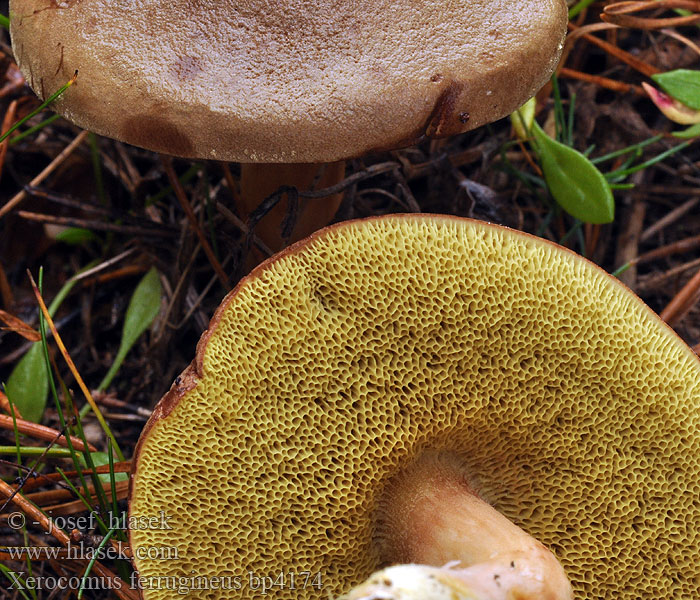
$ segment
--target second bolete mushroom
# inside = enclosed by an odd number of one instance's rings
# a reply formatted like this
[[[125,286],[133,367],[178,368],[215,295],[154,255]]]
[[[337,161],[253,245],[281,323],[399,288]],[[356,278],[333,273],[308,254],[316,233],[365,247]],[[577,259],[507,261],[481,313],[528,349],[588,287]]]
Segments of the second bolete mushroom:
[[[145,598],[258,598],[262,592],[281,599],[315,598],[346,594],[378,569],[400,562],[423,563],[380,572],[350,594],[351,599],[427,598],[427,589],[441,598],[566,598],[573,597],[630,600],[642,598],[697,598],[700,594],[698,535],[700,528],[700,364],[696,356],[652,311],[615,279],[576,254],[537,238],[496,226],[453,217],[403,215],[345,223],[321,231],[260,266],[225,299],[200,342],[196,358],[161,401],[143,433],[133,463],[129,514],[135,519],[167,517],[167,526],[131,530],[130,539]],[[167,560],[147,551],[174,547]]]

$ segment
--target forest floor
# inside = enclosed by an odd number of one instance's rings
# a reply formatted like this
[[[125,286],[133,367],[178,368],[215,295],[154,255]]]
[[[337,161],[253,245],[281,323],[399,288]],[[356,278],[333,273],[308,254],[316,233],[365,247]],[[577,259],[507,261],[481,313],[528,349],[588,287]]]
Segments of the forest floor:
[[[68,291],[53,317],[76,370],[94,397],[128,460],[152,408],[194,357],[197,342],[222,298],[267,253],[255,242],[239,204],[239,165],[173,159],[82,131],[62,118],[53,119],[50,106],[18,130],[42,126],[21,139],[8,138],[0,147],[0,326],[0,382],[6,382],[37,338],[39,313],[29,274],[42,280],[42,293],[48,304],[62,290]],[[536,119],[548,133],[554,131],[555,106],[563,113],[570,146],[594,158],[633,148],[598,165],[604,173],[628,168],[615,192],[615,219],[604,225],[583,224],[562,210],[543,186],[541,169],[531,147],[516,138],[509,118],[449,139],[427,140],[414,147],[379,153],[348,161],[343,199],[334,221],[400,212],[429,212],[471,217],[513,227],[564,245],[616,275],[658,313],[696,350],[700,347],[700,279],[700,172],[700,151],[693,139],[674,152],[682,142],[670,133],[682,129],[659,112],[642,88],[652,74],[697,67],[700,56],[698,26],[688,21],[657,24],[656,20],[678,16],[667,10],[647,11],[628,28],[605,24],[598,18],[605,3],[595,2],[571,19],[569,37],[556,79],[538,94]],[[0,122],[4,131],[40,105],[14,62],[8,33],[0,34]],[[67,460],[46,455],[41,466],[53,483],[26,476],[37,457],[25,456],[21,463],[23,493],[40,489],[48,496],[35,498],[39,506],[66,504],[66,514],[81,515],[71,491],[57,484],[56,467]],[[49,334],[48,349],[55,363],[59,397],[63,383],[81,407],[84,401],[76,379]],[[142,293],[154,314],[128,315],[130,301],[139,283],[154,267],[158,275]],[[127,319],[136,333],[125,359],[107,386],[101,384],[120,351]],[[85,437],[99,450],[108,453],[106,437],[92,415],[83,418]],[[63,429],[52,396],[39,416],[41,424],[57,432]],[[5,480],[16,485],[18,458],[9,453],[0,464]],[[23,446],[47,447],[53,440],[33,429],[20,439]],[[36,561],[35,571],[67,573],[66,561]],[[3,447],[16,445],[12,419],[2,422]],[[0,546],[18,544],[20,539],[0,521]],[[117,501],[123,503],[127,488],[116,481]],[[27,569],[6,556],[8,569]],[[23,381],[29,386],[35,373],[30,368]],[[35,542],[43,538],[35,529],[28,534]],[[0,584],[0,597],[15,597]],[[8,400],[1,394],[3,417],[7,412]]]

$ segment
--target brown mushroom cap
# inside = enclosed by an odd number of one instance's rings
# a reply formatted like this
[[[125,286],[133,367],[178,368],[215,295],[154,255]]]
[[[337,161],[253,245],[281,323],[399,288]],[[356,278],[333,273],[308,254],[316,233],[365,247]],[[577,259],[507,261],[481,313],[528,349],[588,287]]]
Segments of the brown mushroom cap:
[[[162,0],[92,0],[10,0],[11,30],[15,57],[32,88],[44,99],[79,72],[77,83],[56,103],[54,108],[81,127],[139,146],[180,156],[248,162],[325,162],[359,155],[371,149],[408,145],[424,135],[451,135],[495,120],[515,110],[544,84],[556,64],[566,27],[566,6],[563,0],[500,0],[418,2],[414,0],[253,2]]]
[[[622,284],[578,255],[537,238],[493,225],[453,217],[406,215],[351,222],[325,229],[261,265],[225,299],[200,342],[195,361],[161,401],[142,436],[134,461],[130,506],[131,517],[166,515],[170,529],[152,528],[130,531],[136,566],[143,579],[146,599],[180,598],[173,585],[191,586],[221,577],[239,577],[240,589],[189,591],[188,598],[257,598],[261,590],[250,589],[251,577],[287,575],[285,588],[274,588],[274,598],[315,598],[345,592],[380,566],[380,552],[375,541],[375,509],[387,481],[427,450],[448,451],[461,458],[479,495],[557,554],[579,599],[700,598],[700,361],[672,330]],[[289,589],[289,573],[320,573],[323,588]],[[177,547],[178,560],[138,558],[139,548]]]

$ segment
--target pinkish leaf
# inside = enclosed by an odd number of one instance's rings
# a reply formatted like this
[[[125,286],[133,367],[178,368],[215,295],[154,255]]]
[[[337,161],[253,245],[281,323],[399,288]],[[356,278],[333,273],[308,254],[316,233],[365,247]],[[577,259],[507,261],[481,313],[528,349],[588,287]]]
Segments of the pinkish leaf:
[[[693,124],[700,123],[700,110],[694,110],[676,100],[665,93],[644,82],[642,85],[652,101],[666,117],[675,122],[681,124]]]

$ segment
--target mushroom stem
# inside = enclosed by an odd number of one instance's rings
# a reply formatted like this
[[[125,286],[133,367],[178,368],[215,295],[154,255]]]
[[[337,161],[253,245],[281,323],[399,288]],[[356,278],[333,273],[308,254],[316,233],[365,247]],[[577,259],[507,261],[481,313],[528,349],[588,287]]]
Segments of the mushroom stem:
[[[242,163],[241,168],[241,195],[244,212],[247,216],[261,204],[264,200],[283,186],[292,186],[301,191],[326,188],[342,181],[345,171],[345,161],[324,164],[310,163]],[[343,195],[339,193],[324,198],[311,200],[300,199],[296,222],[289,242],[294,242],[307,236],[326,225],[331,221],[339,206]],[[262,219],[255,228],[256,233],[268,247],[275,251],[280,250],[284,244],[281,236],[282,224],[287,212],[287,198],[283,197]]]
[[[570,600],[573,596],[571,585],[562,567],[555,557],[545,546],[514,524],[479,497],[471,487],[458,460],[451,455],[428,453],[393,479],[386,490],[378,511],[378,539],[383,557],[389,563],[414,563],[391,567],[376,573],[346,596],[347,600],[461,599],[466,600]]]

